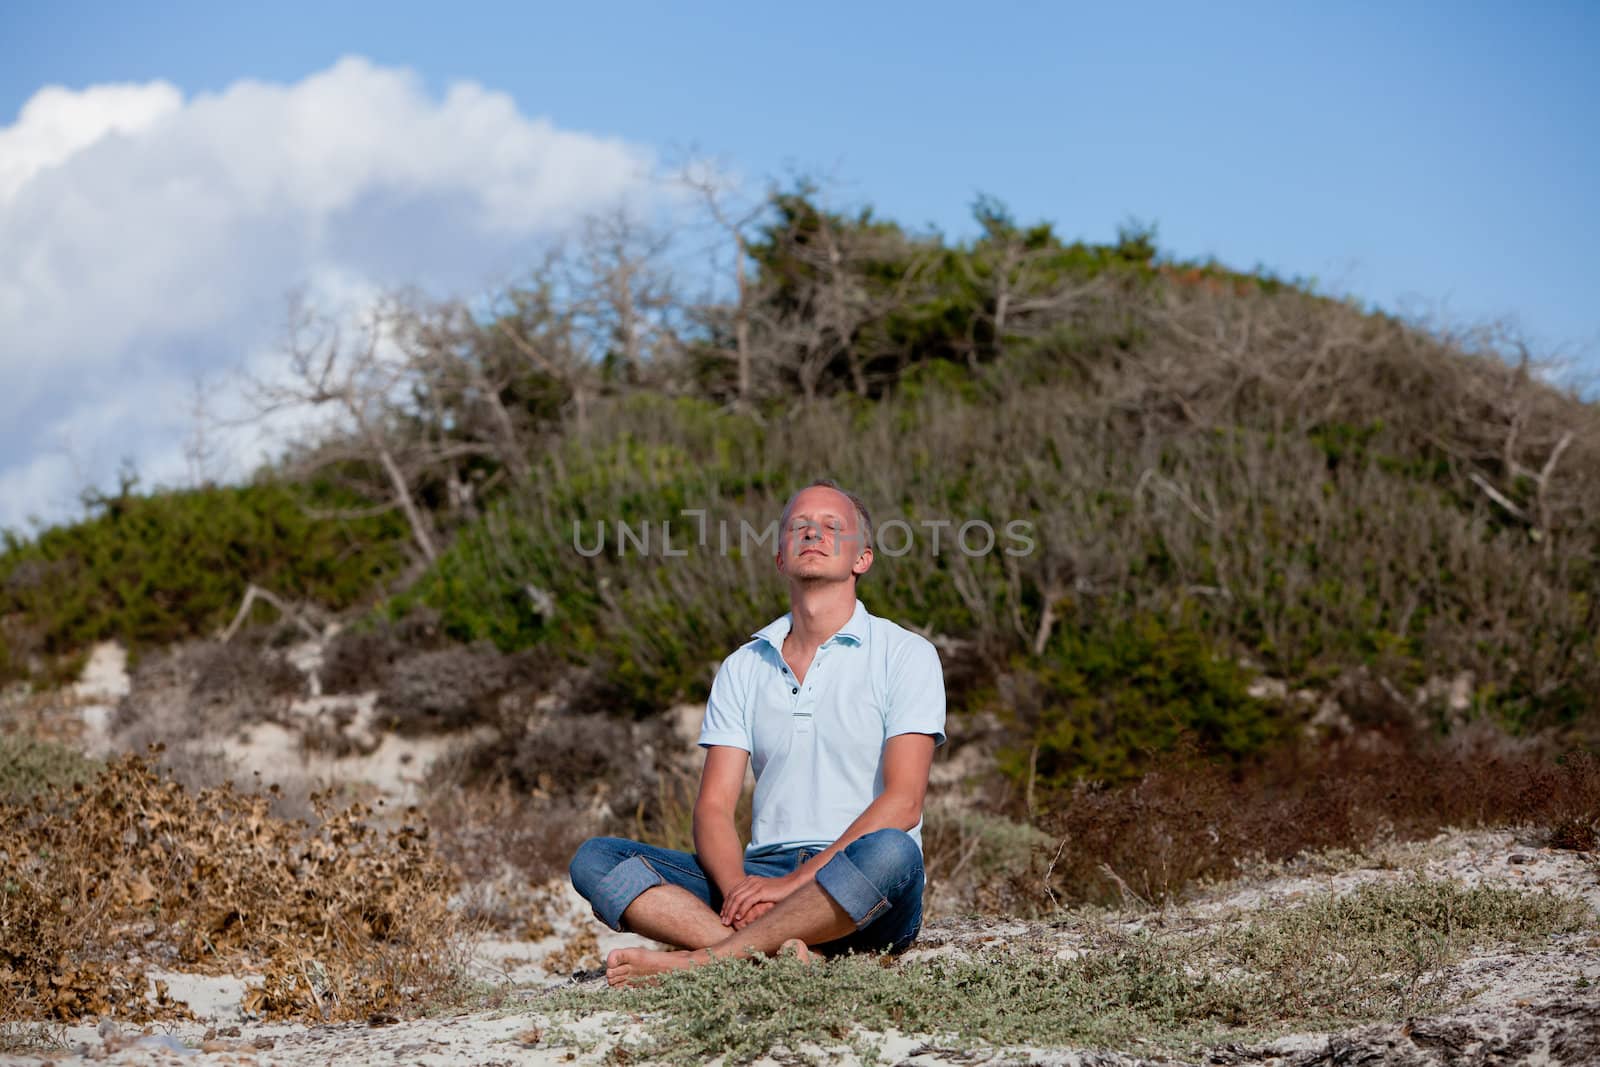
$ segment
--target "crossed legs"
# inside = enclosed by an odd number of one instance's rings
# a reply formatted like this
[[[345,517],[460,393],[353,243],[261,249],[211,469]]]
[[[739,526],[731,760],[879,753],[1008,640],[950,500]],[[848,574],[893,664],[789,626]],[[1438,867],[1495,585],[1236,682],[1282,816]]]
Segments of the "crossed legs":
[[[623,922],[626,929],[659,942],[687,949],[707,948],[720,943],[733,932],[730,927],[723,925],[718,914],[693,893],[677,885],[666,883],[645,890],[623,911]]]
[[[813,880],[800,887],[742,930],[732,931],[722,925],[717,914],[687,891],[664,885],[645,891],[623,914],[629,928],[659,941],[693,947],[692,951],[663,951],[644,949],[616,949],[606,957],[607,982],[616,987],[666,971],[704,964],[716,958],[774,954],[782,948],[790,948],[803,958],[809,958],[808,946],[841,939],[856,930],[856,921]],[[654,934],[641,923],[660,919],[667,920]],[[639,918],[634,914],[643,905]],[[678,889],[676,894],[663,892]]]
[[[920,849],[904,831],[885,829],[860,837],[819,871],[817,876],[738,931],[724,925],[713,905],[714,891],[693,855],[614,838],[593,838],[580,848],[571,865],[572,883],[593,906],[596,916],[613,929],[631,931],[686,950],[665,952],[637,949],[616,950],[607,957],[607,975],[612,984],[625,984],[663,971],[702,964],[721,957],[770,954],[788,946],[804,957],[812,945],[825,954],[854,950],[899,952],[909,945],[920,929],[923,870]],[[747,861],[747,873],[773,876],[785,873],[784,862]]]

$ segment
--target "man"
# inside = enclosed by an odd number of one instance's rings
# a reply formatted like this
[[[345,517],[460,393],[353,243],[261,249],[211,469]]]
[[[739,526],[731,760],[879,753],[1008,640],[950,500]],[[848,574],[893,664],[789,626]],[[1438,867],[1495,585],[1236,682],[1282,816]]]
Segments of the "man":
[[[861,500],[826,479],[801,489],[788,503],[781,519],[775,564],[789,586],[790,610],[724,659],[714,679],[698,744],[707,751],[693,823],[694,855],[614,838],[593,838],[580,848],[570,867],[573,883],[607,925],[676,946],[681,950],[615,949],[606,960],[607,981],[618,986],[721,957],[792,950],[807,959],[811,946],[827,956],[850,950],[901,952],[919,933],[924,876],[920,837],[922,810],[933,752],[944,741],[945,701],[942,671],[935,647],[923,637],[870,613],[856,596],[856,585],[873,563],[871,518]],[[748,764],[756,779],[751,844],[741,851],[734,815]]]

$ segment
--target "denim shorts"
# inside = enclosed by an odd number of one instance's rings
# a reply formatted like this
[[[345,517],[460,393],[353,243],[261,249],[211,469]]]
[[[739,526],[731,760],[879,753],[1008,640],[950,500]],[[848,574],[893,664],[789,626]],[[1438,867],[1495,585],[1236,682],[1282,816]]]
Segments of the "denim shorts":
[[[856,931],[837,940],[811,947],[828,956],[851,951],[900,953],[913,942],[921,928],[924,873],[921,851],[909,834],[897,829],[882,829],[860,837],[838,853],[815,875],[818,885],[853,919]],[[673,884],[690,891],[715,911],[721,908],[721,895],[693,854],[652,846],[621,838],[601,837],[584,842],[569,867],[573,886],[590,902],[596,916],[613,930],[623,930],[622,913],[642,892],[659,884]],[[745,874],[776,878],[790,873],[823,848],[814,847],[745,855]]]

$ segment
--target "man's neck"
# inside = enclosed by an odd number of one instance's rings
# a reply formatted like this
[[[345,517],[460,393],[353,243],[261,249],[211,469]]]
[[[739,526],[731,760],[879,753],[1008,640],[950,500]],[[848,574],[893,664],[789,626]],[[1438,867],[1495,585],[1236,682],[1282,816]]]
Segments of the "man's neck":
[[[822,586],[791,589],[790,606],[791,617],[790,642],[807,651],[814,651],[846,625],[854,612],[856,598],[853,582],[831,582]]]

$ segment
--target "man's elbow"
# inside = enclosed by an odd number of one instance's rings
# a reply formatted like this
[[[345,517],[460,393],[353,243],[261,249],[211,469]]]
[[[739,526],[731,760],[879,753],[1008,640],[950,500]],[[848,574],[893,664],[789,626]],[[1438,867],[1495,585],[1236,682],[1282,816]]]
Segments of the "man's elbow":
[[[889,816],[893,827],[909,832],[915,828],[923,819],[923,798],[919,796],[892,796],[890,805]]]
[[[700,801],[693,808],[693,828],[697,834],[702,828],[715,826],[720,827],[735,824],[735,812],[733,806],[716,802]]]

